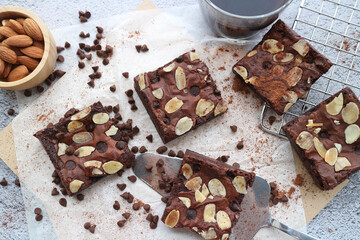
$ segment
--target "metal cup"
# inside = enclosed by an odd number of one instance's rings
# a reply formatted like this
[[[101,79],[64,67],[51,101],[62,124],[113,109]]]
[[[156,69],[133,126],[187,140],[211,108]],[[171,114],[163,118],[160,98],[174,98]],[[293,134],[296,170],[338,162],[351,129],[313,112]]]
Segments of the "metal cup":
[[[264,28],[276,20],[281,12],[293,1],[291,0],[285,0],[282,6],[275,10],[271,12],[265,14],[252,16],[244,16],[233,14],[223,10],[214,4],[209,0],[198,0],[202,13],[207,23],[214,33],[217,35],[229,38],[244,39],[250,38],[256,34],[260,30]]]

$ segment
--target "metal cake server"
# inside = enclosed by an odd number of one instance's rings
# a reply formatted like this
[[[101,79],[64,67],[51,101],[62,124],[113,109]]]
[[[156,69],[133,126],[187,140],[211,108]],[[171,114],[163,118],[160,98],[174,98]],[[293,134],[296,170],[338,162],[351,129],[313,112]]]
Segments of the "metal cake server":
[[[237,224],[233,229],[233,235],[236,239],[243,240],[251,240],[262,227],[273,227],[299,240],[317,240],[315,238],[291,228],[272,218],[269,211],[270,185],[263,178],[256,176],[253,187],[248,189],[248,192],[245,196],[241,205],[241,215]],[[167,176],[170,178],[176,177],[180,168],[182,160],[181,158],[173,157],[151,153],[144,153],[140,154],[137,154],[133,170],[136,176],[153,189],[163,196],[168,197],[170,193],[167,193],[158,187],[158,182],[161,178],[159,173],[156,170],[156,164],[159,159],[164,160],[164,168]],[[152,166],[153,171],[146,171],[145,166]]]

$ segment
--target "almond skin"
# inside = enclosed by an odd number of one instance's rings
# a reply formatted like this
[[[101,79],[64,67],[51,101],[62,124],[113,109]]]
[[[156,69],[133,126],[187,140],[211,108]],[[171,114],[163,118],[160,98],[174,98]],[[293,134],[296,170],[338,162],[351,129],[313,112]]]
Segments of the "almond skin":
[[[38,47],[42,49],[44,49],[44,43],[40,41],[33,41],[33,46]]]
[[[13,64],[15,64],[17,59],[17,56],[15,52],[9,48],[2,46],[0,46],[0,58],[6,62]]]
[[[22,26],[23,24],[23,23],[25,20],[25,18],[16,18],[17,23],[18,21]]]
[[[8,25],[11,28],[16,32],[19,34],[26,34],[22,25],[22,24],[17,21],[13,19],[10,19]]]
[[[33,41],[29,36],[25,35],[17,35],[10,37],[3,41],[5,43],[10,46],[15,47],[27,47],[32,45],[33,43]]]
[[[0,29],[0,34],[5,37],[7,38],[13,36],[17,35],[17,33],[9,27],[5,26],[1,26]]]
[[[33,39],[36,40],[41,41],[43,40],[43,36],[41,31],[39,27],[36,22],[32,19],[28,18],[26,18],[23,23],[23,26],[26,33],[28,35]]]
[[[10,72],[7,78],[8,82],[11,82],[19,80],[23,78],[29,74],[29,72],[25,65],[19,65]]]
[[[20,49],[21,52],[26,55],[32,58],[41,59],[43,55],[44,50],[38,47],[32,46],[31,46],[24,48]],[[1,59],[1,54],[0,57]]]
[[[18,56],[17,61],[20,64],[25,65],[28,69],[32,71],[38,66],[39,62],[39,61],[36,60],[27,56]]]
[[[9,74],[11,70],[13,65],[5,62],[5,67],[3,72],[1,76],[0,74],[0,78],[7,78],[7,77]]]

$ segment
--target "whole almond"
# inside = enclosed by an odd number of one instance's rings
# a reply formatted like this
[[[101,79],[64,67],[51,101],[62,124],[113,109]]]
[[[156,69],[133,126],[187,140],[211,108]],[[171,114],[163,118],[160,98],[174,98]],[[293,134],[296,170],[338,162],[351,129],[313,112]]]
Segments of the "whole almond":
[[[2,26],[8,26],[9,22],[9,19],[2,19],[1,22]]]
[[[27,56],[18,56],[17,61],[20,64],[25,65],[28,69],[32,71],[38,66],[39,62],[39,61],[36,60]]]
[[[19,65],[10,72],[7,78],[8,81],[11,82],[22,79],[23,78],[29,74],[29,72],[26,66],[22,65]]]
[[[10,19],[8,25],[9,27],[19,34],[26,34],[22,25],[22,24],[17,21],[13,19]]]
[[[33,41],[33,46],[38,47],[42,49],[44,49],[44,43],[41,41]]]
[[[2,75],[1,78],[7,78],[11,70],[13,65],[5,62],[5,67]]]
[[[29,36],[25,35],[17,35],[10,37],[3,41],[5,43],[10,46],[17,47],[27,47],[32,45],[33,43],[33,41]]]
[[[36,22],[32,19],[28,18],[26,18],[23,23],[23,25],[24,29],[27,34],[28,35],[35,40],[41,41],[42,39],[43,41],[43,36],[41,31],[39,27]]]
[[[3,73],[5,68],[5,63],[1,58],[0,60],[0,77]]]
[[[38,47],[32,46],[31,46],[24,48],[20,49],[21,52],[26,55],[32,58],[41,59],[43,55],[44,50]],[[0,57],[1,59],[1,54]]]
[[[12,36],[17,35],[17,34],[14,30],[9,27],[5,26],[1,26],[0,29],[0,34],[7,38]]]
[[[17,23],[18,21],[22,26],[23,24],[23,23],[25,20],[25,18],[16,18]]]
[[[15,52],[9,48],[2,46],[0,46],[0,58],[6,62],[13,64],[15,64],[17,59],[17,56]]]

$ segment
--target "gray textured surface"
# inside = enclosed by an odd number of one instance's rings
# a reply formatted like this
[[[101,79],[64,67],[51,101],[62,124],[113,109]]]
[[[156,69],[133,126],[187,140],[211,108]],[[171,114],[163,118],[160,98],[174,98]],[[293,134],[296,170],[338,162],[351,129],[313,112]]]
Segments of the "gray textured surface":
[[[360,233],[360,185],[360,171],[350,178],[350,182],[320,213],[308,226],[308,233],[313,235],[321,239],[359,239]],[[66,0],[50,2],[42,0],[2,0],[0,6],[13,5],[21,6],[33,11],[41,17],[46,23],[50,29],[54,29],[71,25],[78,24],[78,10],[88,10],[92,12],[93,19],[106,17],[110,15],[117,14],[130,11],[140,4],[142,0],[100,1],[92,0],[84,2]],[[4,163],[0,160],[0,180],[4,177],[8,180],[9,185],[5,187],[0,186],[0,239],[29,239],[26,224],[26,219],[24,214],[23,201],[20,189],[12,183],[17,178]],[[0,130],[6,126],[10,122],[12,118],[6,114],[8,108],[13,108],[18,112],[15,95],[13,91],[8,91],[0,90]],[[194,4],[194,0],[184,0],[180,2],[175,0],[152,0],[160,8],[182,5],[182,6]],[[292,4],[298,4],[301,0],[297,0]],[[313,2],[321,2],[319,0]]]

